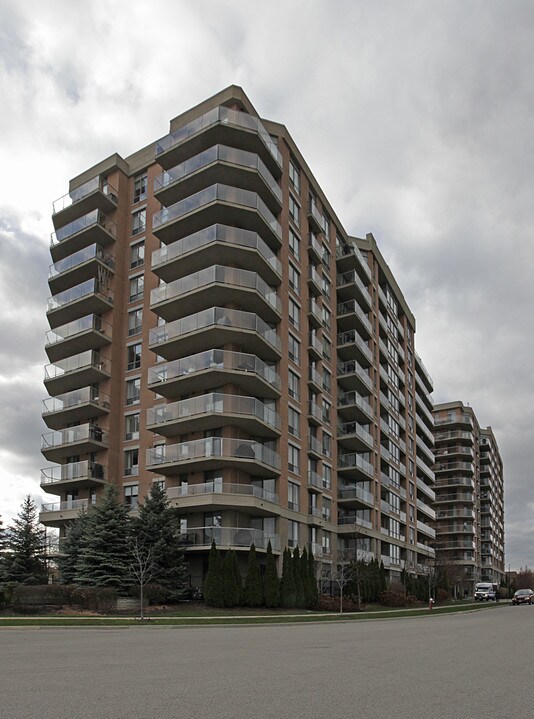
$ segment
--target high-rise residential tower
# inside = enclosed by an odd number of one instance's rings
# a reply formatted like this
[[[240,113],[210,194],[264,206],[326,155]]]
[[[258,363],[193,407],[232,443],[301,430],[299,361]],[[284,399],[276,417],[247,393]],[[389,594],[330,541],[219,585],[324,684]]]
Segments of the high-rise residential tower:
[[[491,427],[481,428],[472,408],[457,401],[435,405],[434,411],[436,459],[435,471],[436,481],[436,559],[460,595],[466,589],[471,593],[476,582],[487,581],[500,583],[504,578],[504,509],[503,466],[496,440]]]
[[[423,573],[434,553],[432,383],[414,348],[415,320],[372,235],[362,239],[349,237],[284,125],[261,119],[241,88],[232,86],[171,121],[169,134],[125,159],[115,154],[70,181],[69,194],[54,204],[48,318],[46,386],[51,397],[45,401],[44,419],[50,431],[43,436],[43,455],[54,465],[42,471],[42,488],[60,500],[43,506],[40,521],[63,531],[81,507],[94,505],[106,482],[117,484],[125,502],[135,508],[154,482],[162,483],[181,518],[181,530],[192,584],[201,585],[212,538],[222,548],[235,548],[242,558],[253,541],[261,559],[270,541],[276,556],[286,547],[307,546],[327,573],[341,550],[382,559],[391,579],[400,577],[401,568]]]

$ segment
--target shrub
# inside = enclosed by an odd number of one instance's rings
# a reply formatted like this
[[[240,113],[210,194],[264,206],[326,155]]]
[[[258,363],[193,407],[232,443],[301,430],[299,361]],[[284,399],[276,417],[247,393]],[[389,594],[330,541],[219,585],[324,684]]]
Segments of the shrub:
[[[449,600],[450,597],[448,592],[442,588],[438,588],[436,594],[436,603],[440,604],[445,602]]]
[[[95,587],[93,588],[76,588],[75,593],[75,603],[85,609],[93,610],[104,613],[108,613],[116,609],[117,603],[117,593],[116,589],[107,587]]]
[[[319,598],[318,606],[317,608],[322,611],[335,612],[340,612],[340,596],[321,595]],[[345,596],[343,599],[343,608],[344,612],[354,612],[359,611],[358,604],[353,598]]]

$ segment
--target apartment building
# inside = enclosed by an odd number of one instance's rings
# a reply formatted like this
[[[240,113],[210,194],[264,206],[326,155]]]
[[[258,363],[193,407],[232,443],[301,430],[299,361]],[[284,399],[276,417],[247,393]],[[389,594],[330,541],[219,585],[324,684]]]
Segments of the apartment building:
[[[459,595],[466,589],[471,593],[476,582],[482,581],[501,582],[504,578],[504,506],[503,467],[496,440],[491,427],[481,428],[472,408],[459,401],[435,405],[434,412],[435,436],[436,518],[436,561],[444,568]]]
[[[43,417],[50,431],[43,436],[43,455],[54,465],[42,470],[41,487],[59,499],[43,505],[40,521],[63,532],[80,508],[93,506],[106,483],[114,483],[133,510],[155,481],[162,484],[181,517],[181,530],[192,583],[201,585],[212,539],[222,548],[234,548],[243,560],[253,541],[261,560],[269,542],[278,557],[285,547],[308,547],[326,574],[340,552],[383,560],[391,579],[398,579],[402,569],[422,573],[434,555],[432,382],[414,348],[415,320],[372,235],[349,237],[284,125],[260,118],[242,89],[233,85],[171,121],[170,133],[125,159],[115,154],[70,181],[68,194],[54,203],[48,315],[46,390]]]

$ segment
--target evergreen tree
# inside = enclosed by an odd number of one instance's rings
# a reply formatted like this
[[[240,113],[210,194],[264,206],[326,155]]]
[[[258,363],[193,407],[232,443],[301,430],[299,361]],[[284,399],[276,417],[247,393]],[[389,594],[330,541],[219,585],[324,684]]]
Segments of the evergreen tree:
[[[179,540],[179,529],[174,511],[170,507],[169,500],[165,491],[159,484],[153,484],[149,493],[140,507],[138,516],[132,520],[133,533],[137,540],[139,546],[146,552],[151,552],[153,563],[152,581],[161,585],[169,591],[172,598],[180,598],[185,584],[186,569],[183,553]]]
[[[85,539],[88,527],[88,515],[86,509],[82,508],[79,512],[77,518],[67,527],[65,539],[63,539],[62,552],[57,561],[58,566],[60,573],[61,582],[65,584],[74,584],[79,560],[81,547]]]
[[[315,561],[311,549],[308,555],[308,595],[309,601],[308,608],[313,609],[317,607],[319,599],[319,595],[315,570]]]
[[[129,543],[131,524],[127,509],[119,500],[118,489],[112,485],[108,485],[101,500],[88,515],[86,522],[86,532],[80,546],[76,568],[75,581],[82,586],[110,587],[119,590],[124,590],[132,584],[129,569],[131,561]]]
[[[208,569],[204,582],[204,598],[207,605],[215,607],[224,607],[224,601],[222,567],[222,562],[220,552],[216,546],[214,539],[212,542],[209,558]]]
[[[3,524],[3,521],[0,515],[0,582],[3,581],[4,574],[5,570],[6,553],[7,543],[7,531]]]
[[[39,527],[37,508],[29,494],[23,502],[18,515],[14,520],[9,532],[7,544],[8,552],[5,556],[4,563],[4,581],[17,582],[25,584],[46,584],[48,580],[45,556],[45,530]]]
[[[252,543],[249,552],[247,573],[244,588],[244,604],[249,607],[258,607],[263,605],[263,595],[260,572],[255,549],[254,543]]]
[[[265,605],[270,608],[274,608],[280,606],[280,584],[276,568],[276,562],[272,550],[271,543],[269,540],[267,548],[264,582],[264,589]]]
[[[243,585],[241,573],[239,566],[239,563],[236,552],[232,550],[231,552],[232,560],[232,567],[234,579],[236,590],[237,602],[236,606],[241,606],[243,603]]]
[[[295,606],[301,608],[305,607],[305,596],[301,573],[301,566],[299,548],[296,546],[293,552],[292,563],[295,588],[295,598],[296,596]]]
[[[383,561],[380,562],[379,573],[379,594],[387,589],[387,587],[386,572]]]
[[[304,546],[300,560],[300,573],[303,595],[303,599],[302,608],[309,608],[311,600],[310,591],[310,585],[308,573],[309,573],[309,567],[308,554],[306,548]]]
[[[223,601],[224,607],[234,607],[239,605],[241,597],[241,591],[236,581],[233,555],[236,553],[232,551],[227,551],[222,564],[222,581]]]
[[[283,558],[282,573],[280,593],[281,606],[288,608],[295,606],[296,600],[296,589],[294,579],[292,560],[290,549],[286,547],[284,551]]]

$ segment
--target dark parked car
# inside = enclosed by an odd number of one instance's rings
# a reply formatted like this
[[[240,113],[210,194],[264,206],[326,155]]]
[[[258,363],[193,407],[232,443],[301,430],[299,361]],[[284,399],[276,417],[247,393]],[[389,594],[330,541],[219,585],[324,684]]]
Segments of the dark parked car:
[[[529,589],[518,589],[514,594],[512,600],[512,604],[516,605],[523,604],[534,604],[534,594],[533,590]]]

